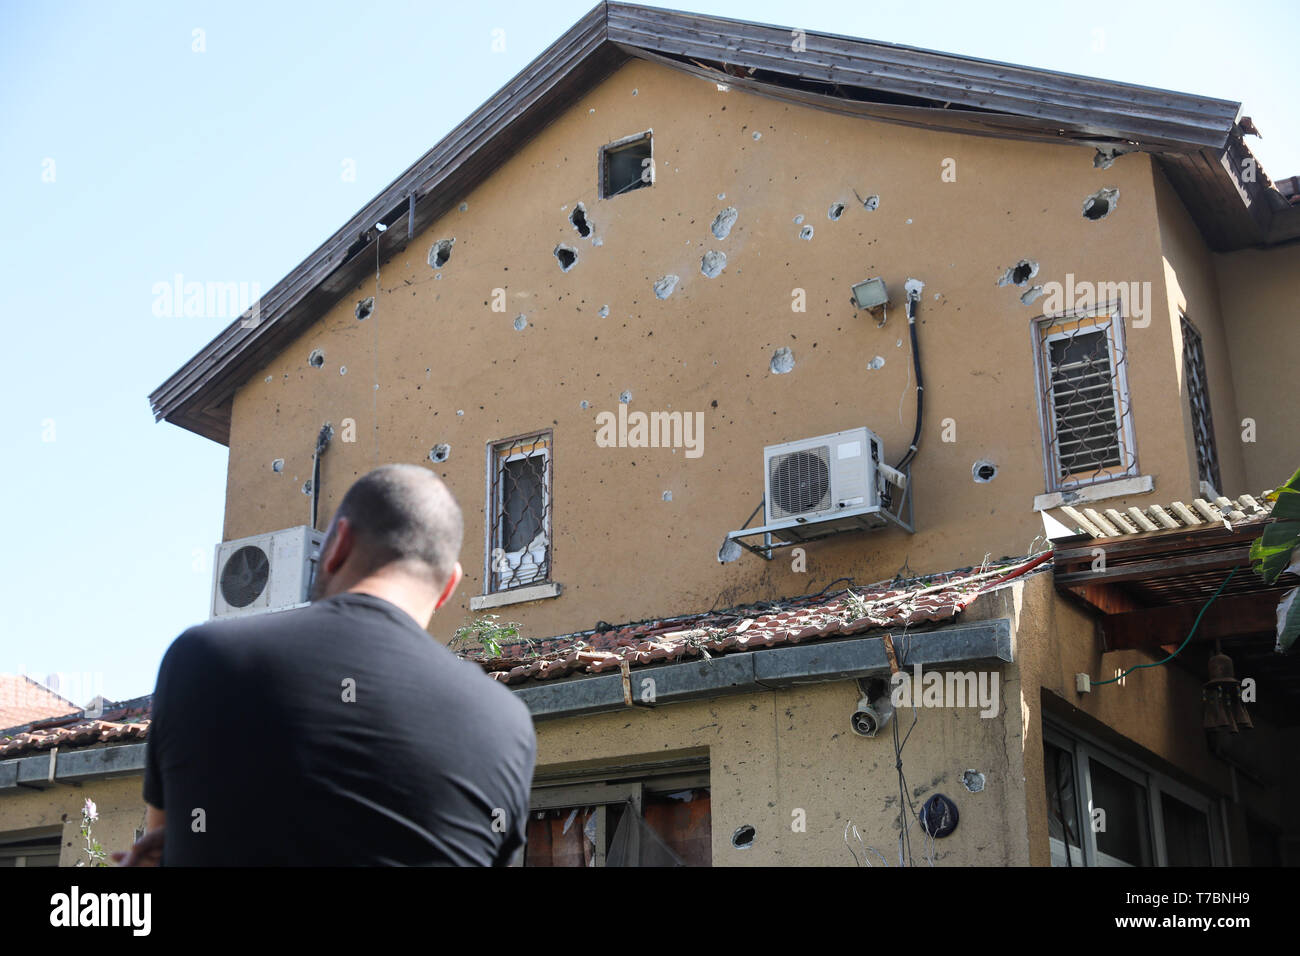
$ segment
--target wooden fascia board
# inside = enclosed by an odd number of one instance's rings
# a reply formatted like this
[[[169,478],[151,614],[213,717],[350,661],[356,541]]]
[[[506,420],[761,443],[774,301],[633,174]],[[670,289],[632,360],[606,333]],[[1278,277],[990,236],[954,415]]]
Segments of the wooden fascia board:
[[[1239,103],[1151,88],[805,31],[802,51],[793,51],[791,29],[610,3],[609,36],[612,41],[660,53],[714,60],[742,67],[754,67],[795,78],[863,88],[1087,127],[1142,142],[1156,138],[1187,147],[1224,147],[1240,107]]]
[[[1189,604],[1158,607],[1104,615],[1100,623],[1106,652],[1139,648],[1151,649],[1172,643],[1180,645],[1190,632],[1203,606],[1203,601]],[[1281,592],[1267,591],[1248,594],[1222,596],[1206,609],[1193,637],[1193,643],[1221,639],[1273,633],[1276,628],[1276,608]]]

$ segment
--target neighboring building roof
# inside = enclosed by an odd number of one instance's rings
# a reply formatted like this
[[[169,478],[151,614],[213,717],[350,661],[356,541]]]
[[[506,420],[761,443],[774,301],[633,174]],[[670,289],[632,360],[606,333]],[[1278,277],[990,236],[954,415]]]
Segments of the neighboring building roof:
[[[1019,576],[1050,567],[1051,551],[1031,557],[1002,560],[998,565],[964,569],[900,581],[883,582],[861,588],[846,588],[719,611],[596,629],[556,639],[502,647],[501,657],[486,657],[479,651],[466,654],[497,680],[509,684],[621,669],[623,661],[634,667],[848,636],[883,628],[905,630],[913,626],[951,621],[977,598]]]
[[[61,749],[83,747],[112,742],[131,742],[146,738],[151,721],[152,695],[121,702],[106,703],[103,714],[98,718],[85,718],[81,712],[63,717],[31,722],[0,732],[0,760],[23,756],[57,747]]]
[[[1178,500],[1167,505],[1150,504],[1144,509],[1129,507],[1123,512],[1110,508],[1099,511],[1094,508],[1062,506],[1058,510],[1072,522],[1077,532],[1097,538],[1114,538],[1154,532],[1193,529],[1198,527],[1219,526],[1237,527],[1241,525],[1262,522],[1270,516],[1274,504],[1265,497],[1272,492],[1266,492],[1258,498],[1245,494],[1234,500],[1221,496],[1212,501],[1202,498],[1193,499],[1191,507]]]
[[[805,32],[803,53],[791,52],[791,29],[617,3],[601,3],[379,194],[258,302],[256,316],[237,319],[149,396],[155,416],[228,445],[232,394],[382,261],[396,254],[585,92],[634,57],[783,101],[870,119],[954,132],[1097,147],[1097,165],[1106,166],[1117,154],[1138,150],[1154,153],[1212,249],[1229,249],[1280,242],[1300,235],[1300,215],[1259,169],[1236,122],[1240,103],[828,34]],[[1243,181],[1246,168],[1258,174]]]
[[[82,712],[79,706],[40,683],[24,675],[0,674],[0,729],[19,726],[35,721]]]

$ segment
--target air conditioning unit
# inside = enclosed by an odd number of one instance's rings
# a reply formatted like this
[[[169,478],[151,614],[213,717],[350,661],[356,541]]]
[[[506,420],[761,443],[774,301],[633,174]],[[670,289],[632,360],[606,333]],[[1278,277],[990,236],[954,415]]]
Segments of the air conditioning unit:
[[[290,609],[307,604],[325,534],[306,525],[217,544],[211,610],[211,618],[223,618]]]
[[[765,527],[774,537],[790,542],[811,540],[841,531],[884,527],[891,519],[884,513],[889,503],[889,481],[899,474],[884,463],[881,439],[867,428],[856,429],[765,447]]]

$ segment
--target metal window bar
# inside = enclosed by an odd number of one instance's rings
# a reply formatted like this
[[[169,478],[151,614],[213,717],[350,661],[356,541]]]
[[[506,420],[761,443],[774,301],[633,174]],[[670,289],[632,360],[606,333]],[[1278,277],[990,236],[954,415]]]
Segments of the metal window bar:
[[[1046,442],[1050,457],[1050,474],[1055,488],[1063,488],[1136,473],[1136,458],[1132,444],[1131,411],[1127,389],[1126,357],[1119,331],[1121,324],[1117,315],[1047,319],[1039,323],[1039,359],[1043,372],[1040,379]]]
[[[1185,316],[1180,316],[1183,338],[1183,354],[1186,383],[1192,411],[1194,439],[1197,459],[1199,479],[1207,482],[1217,489],[1221,488],[1218,460],[1210,404],[1202,338]]]
[[[550,577],[551,555],[551,445],[549,432],[501,442],[493,446],[491,455],[492,481],[489,534],[491,549],[489,560],[489,592],[496,592],[548,581]]]

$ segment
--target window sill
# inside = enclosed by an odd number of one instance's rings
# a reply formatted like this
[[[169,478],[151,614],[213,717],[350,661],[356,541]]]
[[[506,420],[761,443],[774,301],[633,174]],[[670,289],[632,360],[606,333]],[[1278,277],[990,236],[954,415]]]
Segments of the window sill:
[[[470,610],[476,611],[558,597],[562,591],[562,585],[556,582],[548,582],[494,593],[472,596],[470,600]]]
[[[1067,505],[1095,502],[1115,498],[1151,493],[1154,489],[1154,479],[1150,476],[1138,476],[1102,482],[1060,492],[1054,492],[1036,496],[1033,503],[1035,511],[1041,512]]]

